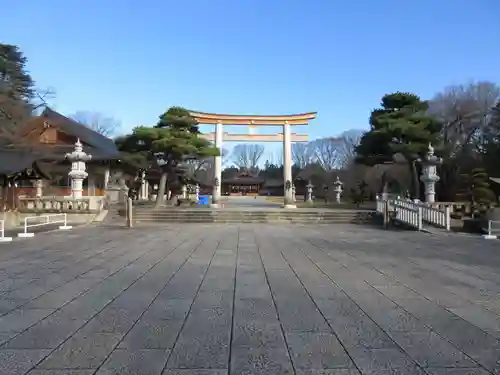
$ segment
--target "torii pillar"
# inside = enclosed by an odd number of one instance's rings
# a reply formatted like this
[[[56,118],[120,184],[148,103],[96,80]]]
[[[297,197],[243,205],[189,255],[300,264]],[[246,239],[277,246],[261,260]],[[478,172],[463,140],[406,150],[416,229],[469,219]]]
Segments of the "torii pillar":
[[[291,135],[290,124],[286,120],[283,126],[283,154],[284,166],[283,170],[284,182],[284,208],[296,208],[296,206],[293,197],[293,192],[292,187],[293,183],[292,178],[292,154]]]
[[[221,196],[222,169],[222,155],[223,133],[223,127],[222,123],[218,122],[215,127],[215,146],[219,151],[219,156],[215,156],[214,167],[214,181],[211,207],[215,208],[219,207],[219,203]]]

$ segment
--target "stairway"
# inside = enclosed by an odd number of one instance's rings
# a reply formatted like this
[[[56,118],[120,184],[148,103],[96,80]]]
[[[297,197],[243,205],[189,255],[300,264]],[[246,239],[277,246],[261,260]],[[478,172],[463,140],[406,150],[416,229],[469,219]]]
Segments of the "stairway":
[[[166,208],[154,209],[147,207],[135,207],[133,213],[133,219],[134,223],[246,223],[259,223],[288,224],[292,223],[301,224],[369,224],[373,223],[373,215],[371,211],[365,210],[338,210],[284,209],[213,209],[191,208],[182,209]]]

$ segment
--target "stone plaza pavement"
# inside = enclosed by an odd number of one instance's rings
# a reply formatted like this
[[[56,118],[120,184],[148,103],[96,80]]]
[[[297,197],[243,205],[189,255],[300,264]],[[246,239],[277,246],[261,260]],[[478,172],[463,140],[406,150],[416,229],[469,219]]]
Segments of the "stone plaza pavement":
[[[314,226],[185,224],[131,229],[95,227],[78,228],[71,231],[37,234],[35,238],[0,245],[0,374],[61,375],[160,375],[290,374],[313,375],[396,374],[470,375],[500,374],[500,242],[468,237],[385,231],[368,227],[345,225]]]

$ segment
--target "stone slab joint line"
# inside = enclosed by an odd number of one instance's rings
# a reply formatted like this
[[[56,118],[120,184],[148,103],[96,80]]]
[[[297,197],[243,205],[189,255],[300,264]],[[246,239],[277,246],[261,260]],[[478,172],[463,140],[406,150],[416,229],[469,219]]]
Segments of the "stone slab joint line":
[[[0,317],[4,316],[17,309],[28,304],[37,299],[53,291],[62,286],[59,284],[38,296],[26,301],[26,303],[17,306],[11,310],[8,311],[1,315]],[[91,268],[90,270],[82,273],[74,277],[67,280],[66,283],[70,282],[79,278],[83,275],[89,272],[98,267],[102,264],[114,259],[126,253],[128,251],[124,249],[124,251],[109,259],[104,260],[100,263]],[[95,256],[114,249],[118,247],[118,245],[110,247],[103,251],[83,259],[75,263],[76,264],[82,262],[91,258]],[[79,294],[76,298],[82,294],[92,289],[92,287]],[[100,284],[104,280],[97,282],[94,287]],[[18,274],[13,274],[16,275]],[[113,275],[108,275],[111,276]]]
[[[422,322],[421,319],[416,316],[397,303],[389,297],[385,295],[375,288],[365,280],[362,281],[364,282],[386,298],[393,302],[396,305],[411,316],[421,322],[427,328],[434,333],[439,337],[447,342],[451,345],[466,357],[476,364],[481,368],[491,373],[491,371],[485,367],[480,363],[463,351],[447,338],[442,336],[440,333],[430,326]],[[319,266],[305,253],[303,254],[324,274],[331,280],[333,284],[340,288],[345,295],[359,308],[363,311],[374,324],[385,332],[385,331],[376,321],[372,319],[370,315],[366,313],[364,309],[356,302]],[[321,248],[312,243],[310,244],[327,256],[331,258],[332,257]],[[413,360],[402,347],[389,336],[392,341],[410,358]],[[407,288],[419,295],[421,294],[409,287]],[[433,303],[435,303],[431,300],[430,300],[424,296],[421,296]],[[460,319],[466,321],[457,315],[452,313],[452,314],[457,316]],[[383,273],[379,271],[382,275],[388,276]],[[389,276],[391,278],[396,281],[397,280]],[[343,265],[344,267],[349,268],[347,266]],[[403,285],[407,287],[404,283]],[[484,332],[488,334],[487,332],[483,331]],[[479,327],[476,328],[480,329]]]
[[[187,312],[174,340],[174,344],[168,354],[163,368],[160,374],[164,374],[168,368],[168,364],[176,347],[181,334],[186,324],[193,307],[194,303],[195,302],[210,267],[215,256],[217,249],[220,245],[221,241],[219,240],[212,255],[208,264],[204,272],[200,282],[196,290],[195,294]]]
[[[349,357],[356,368],[361,374],[362,372],[360,368],[359,368],[354,359],[345,346],[338,335],[335,331],[326,317],[319,307],[314,299],[303,283],[296,271],[290,264],[282,252],[281,254],[305,291],[320,314],[323,318],[330,329],[335,336],[346,353]],[[414,365],[419,369],[425,371],[404,349],[387,334],[385,330],[374,321],[351,297],[341,288],[337,285],[342,292],[370,319],[373,323],[387,335],[399,350],[412,360]],[[330,281],[334,284],[333,280],[327,276]],[[309,259],[311,262],[313,260]]]
[[[51,349],[49,353],[38,361],[34,365],[28,372],[34,369],[46,359],[53,353],[61,347],[68,341],[70,340],[72,336],[78,332],[84,327],[97,315],[102,311],[111,303],[117,298],[125,292],[144,276],[147,272],[157,264],[170,255],[177,247],[181,246],[185,242],[189,240],[186,239],[173,249],[141,275],[140,277],[130,284],[127,288],[123,290],[110,301],[101,309],[90,318],[81,326],[55,348]],[[140,255],[140,256],[107,277],[97,284],[98,285],[110,277],[114,275],[130,265],[139,259],[154,251],[156,249],[151,249]],[[52,315],[61,309],[66,305],[78,297],[77,296],[57,309],[52,313],[48,316]]]
[[[282,323],[277,305],[275,298],[275,294],[272,289],[271,285],[269,281],[268,273],[264,263],[260,249],[260,245],[257,234],[254,231],[255,240],[257,247],[257,251],[261,264],[264,274],[265,279],[270,293],[272,302],[275,310],[280,328],[281,334],[284,341],[287,356],[292,368],[293,373],[297,375],[297,370],[294,363],[292,359],[292,355],[290,351],[290,346],[286,337],[285,330]]]
[[[228,353],[228,375],[232,374],[231,373],[232,348],[232,344],[234,335],[235,311],[236,289],[237,285],[238,265],[239,258],[240,236],[240,228],[238,225],[236,243],[236,253],[234,267],[233,286],[232,305],[231,314],[230,333]]]
[[[123,341],[128,333],[137,325],[140,320],[148,310],[153,304],[160,294],[167,288],[171,281],[175,276],[189,260],[196,251],[201,245],[205,240],[201,240],[194,248],[191,252],[189,252],[185,259],[181,264],[172,274],[168,279],[166,283],[156,295],[150,303],[146,308],[135,321],[127,332],[123,334],[123,336],[117,343],[110,352],[104,359],[101,364],[95,371],[97,373],[102,366]],[[168,255],[170,255],[184,243],[188,241],[188,239],[186,239],[169,253]],[[145,273],[147,273],[158,264],[166,258],[166,257],[162,259],[150,269]]]

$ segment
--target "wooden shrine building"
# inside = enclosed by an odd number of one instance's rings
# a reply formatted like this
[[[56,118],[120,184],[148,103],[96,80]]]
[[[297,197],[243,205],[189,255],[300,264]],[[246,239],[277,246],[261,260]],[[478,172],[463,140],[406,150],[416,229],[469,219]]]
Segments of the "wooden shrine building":
[[[108,181],[110,177],[110,168],[119,167],[121,154],[117,149],[114,141],[67,117],[47,107],[40,115],[33,118],[21,131],[22,143],[18,145],[3,145],[0,149],[0,176],[9,181],[10,187],[15,189],[15,195],[26,196],[39,196],[41,190],[44,196],[66,196],[70,194],[69,163],[66,159],[66,154],[73,152],[75,142],[79,139],[86,153],[92,156],[91,161],[87,163],[88,178],[84,182],[84,196],[103,196]],[[34,184],[33,179],[43,185],[43,190]],[[32,171],[31,175],[24,173],[25,169]]]

